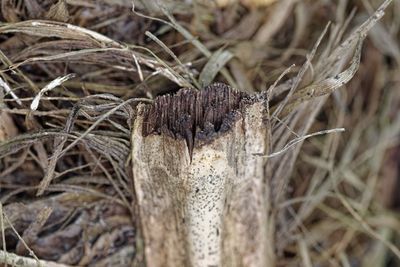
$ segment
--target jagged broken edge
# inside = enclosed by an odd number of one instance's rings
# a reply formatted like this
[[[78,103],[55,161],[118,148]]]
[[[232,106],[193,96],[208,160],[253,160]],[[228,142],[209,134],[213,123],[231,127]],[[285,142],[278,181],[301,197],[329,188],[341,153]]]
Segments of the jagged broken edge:
[[[180,90],[175,94],[170,94],[157,97],[153,103],[145,106],[143,112],[143,136],[147,136],[153,134],[162,135],[167,135],[174,138],[181,138],[185,139],[191,158],[195,140],[200,140],[204,141],[211,140],[217,135],[228,131],[240,115],[243,108],[255,102],[257,97],[251,96],[246,93],[238,91],[223,83],[214,83],[201,90],[186,88]]]

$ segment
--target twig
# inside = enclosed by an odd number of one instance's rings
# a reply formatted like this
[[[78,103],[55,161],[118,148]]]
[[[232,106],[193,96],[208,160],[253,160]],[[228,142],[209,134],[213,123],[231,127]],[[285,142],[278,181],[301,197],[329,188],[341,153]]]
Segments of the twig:
[[[39,260],[34,259],[27,257],[16,255],[17,254],[7,252],[0,250],[0,264],[8,264],[12,266],[25,267],[37,267],[41,266],[50,267],[70,267],[70,265],[61,264],[49,261]]]
[[[268,158],[271,158],[279,155],[285,152],[297,144],[311,137],[320,135],[338,132],[342,132],[346,130],[343,128],[334,128],[336,129],[332,129],[321,131],[320,131],[310,134],[297,138],[294,139],[288,142],[282,149],[278,151],[268,155],[264,155],[256,153],[252,154],[254,155],[261,156]]]

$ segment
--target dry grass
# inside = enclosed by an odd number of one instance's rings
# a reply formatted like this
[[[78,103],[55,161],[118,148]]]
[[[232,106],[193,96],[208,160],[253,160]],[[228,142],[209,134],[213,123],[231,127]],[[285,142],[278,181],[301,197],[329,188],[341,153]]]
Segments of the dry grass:
[[[95,266],[139,266],[143,264],[143,254],[134,196],[130,157],[130,132],[136,104],[151,101],[156,95],[174,92],[182,87],[200,88],[214,81],[222,81],[242,91],[265,94],[271,114],[265,127],[270,127],[273,142],[268,156],[267,177],[273,184],[271,202],[277,222],[274,232],[277,266],[398,266],[400,262],[399,170],[400,146],[399,40],[400,20],[396,15],[400,10],[399,1],[385,1],[385,6],[378,8],[383,1],[321,1],[290,0],[268,1],[262,6],[252,7],[252,0],[220,7],[205,1],[162,1],[161,8],[151,1],[135,1],[134,10],[131,1],[30,0],[22,1],[3,0],[1,4],[0,31],[0,205],[0,246],[5,253],[0,253],[0,265],[15,259],[26,262],[25,266],[32,266],[37,262],[14,255],[30,256],[46,265],[53,264]],[[347,131],[315,136],[305,141],[310,133],[343,127]]]

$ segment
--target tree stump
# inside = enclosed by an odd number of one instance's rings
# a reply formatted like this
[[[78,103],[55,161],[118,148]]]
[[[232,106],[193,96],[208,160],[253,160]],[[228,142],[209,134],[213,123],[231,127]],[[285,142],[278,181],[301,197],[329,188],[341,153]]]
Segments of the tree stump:
[[[145,247],[146,266],[230,266],[272,266],[274,261],[273,252],[273,226],[269,203],[269,187],[265,172],[266,159],[258,155],[266,153],[268,141],[268,130],[265,124],[265,105],[262,97],[249,95],[236,91],[224,84],[213,84],[200,91],[192,89],[182,89],[174,95],[159,96],[152,104],[138,106],[138,114],[134,124],[132,136],[132,154],[135,189]]]

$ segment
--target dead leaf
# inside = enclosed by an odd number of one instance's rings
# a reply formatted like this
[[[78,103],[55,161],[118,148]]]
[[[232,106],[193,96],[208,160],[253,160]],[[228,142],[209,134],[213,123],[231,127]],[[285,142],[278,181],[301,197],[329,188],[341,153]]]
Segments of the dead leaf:
[[[45,17],[50,20],[58,21],[63,22],[67,22],[69,19],[69,13],[67,8],[67,4],[65,0],[60,0],[55,4],[51,6],[49,10],[46,14]]]
[[[252,7],[256,7],[267,6],[272,4],[278,0],[240,0],[239,2],[245,6],[250,8]],[[238,2],[238,0],[217,0],[216,3],[218,7],[225,7],[231,5],[232,5]]]
[[[0,142],[1,142],[16,136],[18,133],[18,131],[11,117],[7,112],[3,111],[0,108]]]

